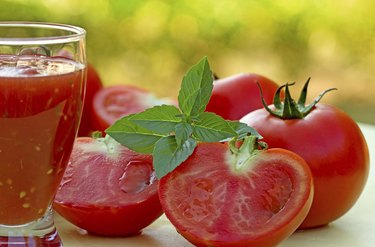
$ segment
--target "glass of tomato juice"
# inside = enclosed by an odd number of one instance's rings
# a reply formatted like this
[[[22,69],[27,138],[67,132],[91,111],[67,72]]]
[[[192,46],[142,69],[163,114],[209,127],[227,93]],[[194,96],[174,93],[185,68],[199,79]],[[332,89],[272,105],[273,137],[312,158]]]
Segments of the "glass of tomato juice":
[[[49,23],[17,22],[0,22],[0,246],[63,246],[54,226],[52,208],[52,202],[68,162],[79,125],[83,101],[86,73],[85,37],[86,33],[84,29],[69,25]]]

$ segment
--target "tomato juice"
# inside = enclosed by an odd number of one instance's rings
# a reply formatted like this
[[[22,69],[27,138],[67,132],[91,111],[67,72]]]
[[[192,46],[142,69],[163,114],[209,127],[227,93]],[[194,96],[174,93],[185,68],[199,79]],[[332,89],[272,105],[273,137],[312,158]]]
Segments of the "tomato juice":
[[[62,177],[70,155],[79,124],[83,100],[82,93],[85,76],[84,66],[67,59],[36,56],[18,56],[0,55],[0,225],[22,225],[41,218],[47,211]]]

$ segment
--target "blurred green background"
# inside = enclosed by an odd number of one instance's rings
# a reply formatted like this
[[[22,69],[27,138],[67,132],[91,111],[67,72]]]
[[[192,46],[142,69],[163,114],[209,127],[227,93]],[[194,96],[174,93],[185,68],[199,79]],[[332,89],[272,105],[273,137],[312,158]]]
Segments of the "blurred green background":
[[[375,124],[375,88],[373,76],[375,57],[375,1],[371,0],[312,1],[284,0],[219,0],[181,0],[175,1],[157,0],[0,0],[0,20],[14,20],[58,22],[82,26],[87,30],[87,44],[88,60],[97,68],[105,85],[122,84],[135,84],[152,90],[161,97],[173,97],[177,96],[182,76],[190,66],[206,55],[214,72],[221,78],[241,72],[251,72],[264,75],[279,83],[297,81],[292,92],[296,95],[308,77],[312,77],[310,88],[310,100],[323,90],[332,87],[340,89],[326,95],[323,101],[337,105],[358,121]]]

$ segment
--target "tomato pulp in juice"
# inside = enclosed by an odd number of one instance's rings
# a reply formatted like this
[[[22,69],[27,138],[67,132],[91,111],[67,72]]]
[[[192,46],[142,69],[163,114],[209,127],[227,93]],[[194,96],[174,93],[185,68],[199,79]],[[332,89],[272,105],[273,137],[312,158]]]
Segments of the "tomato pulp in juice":
[[[82,93],[85,74],[84,66],[64,59],[30,56],[26,57],[22,56],[14,57],[0,55],[0,225],[19,225],[31,222],[40,218],[45,214],[59,184],[70,156],[80,117],[82,105]]]

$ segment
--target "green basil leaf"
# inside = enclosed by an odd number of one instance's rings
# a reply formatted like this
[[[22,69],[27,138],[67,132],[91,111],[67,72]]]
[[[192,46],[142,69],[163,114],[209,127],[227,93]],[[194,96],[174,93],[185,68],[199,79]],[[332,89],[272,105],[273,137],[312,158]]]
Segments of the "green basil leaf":
[[[258,138],[259,139],[263,138],[262,137],[255,129],[248,125],[244,123],[237,121],[235,121],[227,120],[227,122],[237,134],[238,135],[237,138],[239,139],[243,139],[249,134],[254,136]]]
[[[224,139],[236,137],[237,135],[233,128],[229,125],[227,121],[220,116],[210,112],[202,112],[198,118],[199,120],[194,123],[193,128],[194,126],[193,134],[199,141],[206,142],[215,142],[224,140]]]
[[[155,106],[144,111],[136,114],[129,120],[145,128],[161,134],[168,134],[174,131],[176,124],[182,121],[182,119],[176,116],[181,114],[178,108],[172,105],[163,105],[159,106]]]
[[[175,128],[175,135],[176,141],[178,146],[180,146],[191,137],[191,136],[193,132],[193,128],[190,124],[186,123],[178,123]]]
[[[153,152],[155,144],[162,138],[165,136],[154,132],[140,126],[129,120],[136,114],[132,114],[134,115],[129,115],[117,121],[105,131],[109,135],[118,142],[123,145],[130,149],[140,153],[146,153],[150,154]]]
[[[197,143],[192,137],[187,140],[179,147],[174,136],[162,137],[156,144],[153,154],[153,164],[157,177],[160,178],[172,171],[192,154],[197,144]]]
[[[179,92],[178,99],[179,106],[182,111],[188,118],[191,116],[196,116],[201,113],[205,110],[211,96],[212,91],[213,87],[213,77],[207,58],[205,57],[199,62],[190,69],[183,78],[181,88]]]

